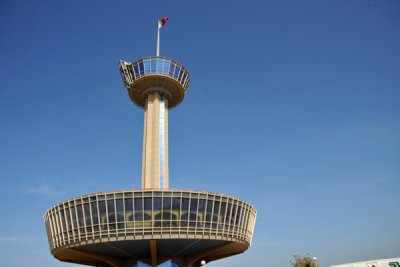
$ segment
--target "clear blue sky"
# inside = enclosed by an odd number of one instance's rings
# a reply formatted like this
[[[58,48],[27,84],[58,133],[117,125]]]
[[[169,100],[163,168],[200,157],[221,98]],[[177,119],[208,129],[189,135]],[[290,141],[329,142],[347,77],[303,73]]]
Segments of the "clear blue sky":
[[[170,113],[170,177],[172,187],[200,189],[224,193],[242,198],[256,206],[258,217],[253,244],[245,254],[209,264],[210,267],[263,266],[285,267],[294,254],[317,256],[322,267],[345,262],[400,256],[400,2],[381,0],[358,1],[124,1],[23,1],[2,0],[0,4],[0,206],[2,213],[0,227],[0,266],[74,266],[54,260],[49,252],[42,215],[56,203],[82,194],[140,187],[143,125],[143,111],[130,102],[118,70],[118,62],[155,54],[157,19],[167,15],[170,19],[162,32],[161,55],[174,58],[183,63],[191,74],[191,83],[184,102]]]

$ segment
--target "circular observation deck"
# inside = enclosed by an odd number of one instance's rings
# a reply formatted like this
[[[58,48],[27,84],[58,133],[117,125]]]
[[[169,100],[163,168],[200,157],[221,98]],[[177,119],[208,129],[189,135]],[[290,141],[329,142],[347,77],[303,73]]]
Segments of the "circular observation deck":
[[[129,95],[132,101],[137,105],[144,109],[147,97],[150,93],[157,92],[164,95],[168,100],[168,108],[171,109],[180,104],[183,100],[187,88],[190,82],[189,74],[183,65],[172,59],[154,56],[142,58],[133,62],[128,62],[121,60],[119,66],[120,71],[124,84],[128,89]]]
[[[167,189],[169,190],[128,190],[99,193],[78,197],[61,203],[49,210],[44,217],[50,248],[53,255],[61,261],[78,263],[95,266],[130,266],[139,260],[150,262],[155,258],[158,264],[170,259],[174,260],[183,266],[199,266],[202,259],[207,262],[244,252],[251,244],[256,217],[256,210],[249,204],[241,200],[230,196],[202,191]]]

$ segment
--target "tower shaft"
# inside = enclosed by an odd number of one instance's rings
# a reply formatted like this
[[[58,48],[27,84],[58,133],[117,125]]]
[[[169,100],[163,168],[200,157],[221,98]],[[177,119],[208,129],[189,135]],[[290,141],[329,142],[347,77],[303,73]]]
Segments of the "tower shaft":
[[[146,100],[144,120],[143,158],[142,165],[142,189],[165,189],[169,188],[168,161],[168,100],[157,92],[149,95]]]

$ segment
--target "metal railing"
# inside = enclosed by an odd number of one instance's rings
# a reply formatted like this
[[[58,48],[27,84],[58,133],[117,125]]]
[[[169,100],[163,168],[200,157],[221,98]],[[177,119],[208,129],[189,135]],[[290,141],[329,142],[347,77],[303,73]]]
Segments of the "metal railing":
[[[162,57],[152,56],[149,57],[145,57],[133,62],[120,61],[119,67],[125,86],[129,89],[136,81],[143,77],[151,75],[160,75],[169,77],[177,81],[182,87],[185,92],[190,82],[189,74],[185,68],[182,64],[172,59]]]
[[[115,238],[119,240],[129,240],[153,238],[157,236],[161,238],[185,238],[216,239],[240,242],[251,243],[256,217],[256,211],[251,205],[239,199],[224,195],[202,191],[184,190],[126,190],[106,193],[99,193],[78,197],[61,203],[49,210],[44,217],[50,246],[52,250],[59,247],[78,245],[84,241],[99,242],[104,238]]]

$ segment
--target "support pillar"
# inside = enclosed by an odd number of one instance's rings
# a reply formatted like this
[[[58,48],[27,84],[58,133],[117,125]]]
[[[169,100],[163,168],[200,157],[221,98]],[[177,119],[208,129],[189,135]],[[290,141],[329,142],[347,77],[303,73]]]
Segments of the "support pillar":
[[[157,267],[157,245],[156,240],[150,240],[150,245],[151,257],[151,261],[152,267]]]
[[[168,100],[157,92],[148,95],[146,102],[144,120],[143,156],[142,165],[142,188],[147,189],[165,189],[169,188],[168,161]]]

